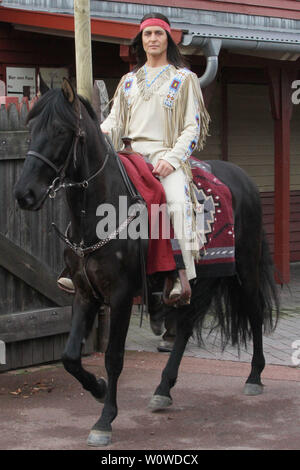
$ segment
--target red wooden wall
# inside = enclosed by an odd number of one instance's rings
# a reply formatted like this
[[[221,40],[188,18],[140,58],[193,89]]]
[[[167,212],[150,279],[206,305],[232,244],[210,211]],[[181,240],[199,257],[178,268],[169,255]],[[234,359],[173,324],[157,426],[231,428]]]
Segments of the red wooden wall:
[[[74,39],[21,31],[17,31],[9,24],[0,22],[0,80],[5,80],[5,69],[6,65],[17,66],[30,66],[69,67],[70,76],[75,76],[75,60]],[[94,78],[111,78],[119,79],[122,75],[128,71],[128,64],[120,58],[120,46],[117,44],[110,44],[93,41],[92,49],[93,59],[93,70]],[[290,231],[291,237],[291,261],[300,261],[300,191],[293,191],[291,194],[291,227]],[[262,197],[265,223],[272,250],[274,245],[274,193],[263,193]],[[205,65],[202,58],[194,61],[191,57],[192,68],[195,72],[200,73]]]
[[[0,22],[0,80],[6,81],[5,66],[29,66],[68,67],[71,76],[75,76],[75,58],[74,39],[14,30],[10,24]],[[93,63],[93,70],[94,78],[118,78],[128,71],[128,66],[120,57],[120,49],[118,44],[110,44],[93,41],[92,47]]]
[[[300,191],[291,191],[290,194],[290,261],[292,262],[296,261],[300,261]],[[263,210],[263,216],[264,224],[271,251],[273,255],[274,251],[274,192],[264,192],[266,193],[261,193],[261,197]]]

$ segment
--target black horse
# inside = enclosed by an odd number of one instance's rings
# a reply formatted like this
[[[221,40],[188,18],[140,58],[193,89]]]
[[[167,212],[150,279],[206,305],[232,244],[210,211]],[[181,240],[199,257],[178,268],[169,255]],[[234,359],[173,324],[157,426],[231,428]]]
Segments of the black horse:
[[[68,81],[64,79],[62,89],[48,90],[38,101],[29,114],[28,121],[31,137],[31,143],[21,176],[15,187],[15,196],[21,208],[28,210],[39,210],[47,197],[62,187],[65,187],[71,215],[72,241],[79,249],[76,253],[72,247],[65,249],[65,261],[70,271],[76,290],[73,303],[72,326],[62,359],[65,368],[99,401],[104,401],[104,407],[100,418],[92,428],[87,442],[91,445],[106,445],[111,442],[112,422],[117,416],[117,382],[123,367],[124,348],[134,296],[141,290],[140,244],[139,240],[115,238],[99,244],[96,234],[96,210],[101,203],[110,203],[118,210],[119,195],[128,196],[128,188],[121,175],[116,156],[99,129],[99,124],[91,106],[74,92]],[[208,310],[215,313],[216,324],[220,327],[224,344],[230,341],[234,346],[253,338],[253,354],[251,371],[245,386],[245,394],[255,395],[262,392],[261,373],[265,365],[262,336],[264,328],[272,329],[277,319],[279,309],[272,263],[262,226],[262,217],[259,193],[254,184],[242,170],[233,164],[220,161],[210,161],[212,173],[230,188],[233,200],[235,220],[237,275],[218,278],[197,278],[192,287],[191,304],[178,308],[166,307],[177,323],[176,340],[160,382],[149,405],[152,411],[163,409],[172,403],[170,390],[175,384],[180,364],[187,342],[195,331],[200,339],[203,321]],[[110,304],[110,334],[105,359],[108,381],[98,379],[81,366],[81,347],[90,332],[96,315],[105,300]],[[155,309],[149,310],[153,322],[157,321]],[[95,250],[83,249],[95,245]],[[275,319],[272,311],[275,305]]]

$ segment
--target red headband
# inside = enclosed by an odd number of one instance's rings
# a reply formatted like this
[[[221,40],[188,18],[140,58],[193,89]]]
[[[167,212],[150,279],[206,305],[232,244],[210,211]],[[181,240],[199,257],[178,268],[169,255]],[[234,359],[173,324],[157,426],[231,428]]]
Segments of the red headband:
[[[140,31],[143,31],[146,27],[153,26],[158,26],[162,28],[171,34],[171,29],[168,23],[160,19],[156,18],[149,18],[142,22],[140,26]]]

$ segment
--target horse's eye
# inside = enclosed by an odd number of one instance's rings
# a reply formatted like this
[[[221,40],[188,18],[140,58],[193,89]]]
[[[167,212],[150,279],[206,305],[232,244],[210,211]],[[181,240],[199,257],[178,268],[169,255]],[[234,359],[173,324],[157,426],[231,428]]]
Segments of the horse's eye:
[[[58,135],[62,135],[66,132],[65,131],[62,127],[59,127],[55,128],[55,134]]]

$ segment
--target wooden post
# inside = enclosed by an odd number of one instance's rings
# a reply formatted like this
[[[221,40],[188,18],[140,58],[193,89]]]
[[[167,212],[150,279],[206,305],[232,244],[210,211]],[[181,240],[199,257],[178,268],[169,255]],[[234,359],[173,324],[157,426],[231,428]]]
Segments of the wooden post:
[[[229,120],[228,113],[228,86],[227,82],[225,78],[222,78],[221,83],[221,111],[222,115],[221,134],[222,159],[224,161],[228,161],[228,150],[229,146],[228,145],[228,118]]]
[[[131,55],[130,51],[130,47],[126,45],[120,45],[120,58],[125,62],[129,64],[129,71],[132,71],[135,65],[136,65],[136,61],[135,57]]]
[[[74,0],[74,13],[75,35],[76,68],[77,93],[87,99],[91,102],[93,93],[93,82],[92,63],[91,40],[90,9],[90,0]]]
[[[215,78],[210,84],[203,89],[202,90],[203,98],[205,106],[208,109],[210,105],[210,103],[215,93],[217,86],[217,79]]]
[[[90,7],[90,0],[74,0],[75,41],[77,93],[85,98],[92,104],[94,91],[93,82],[92,61],[91,40]],[[109,309],[106,307],[98,313],[98,329],[95,333],[94,338],[96,345],[98,351],[105,352],[107,346],[109,335]]]
[[[278,282],[287,283],[290,281],[290,123],[293,105],[291,97],[292,91],[292,81],[294,77],[294,73],[282,68],[268,68],[268,74],[272,115],[274,120],[275,168],[274,190],[275,194],[274,198],[275,204],[274,233],[274,261],[279,273]]]

